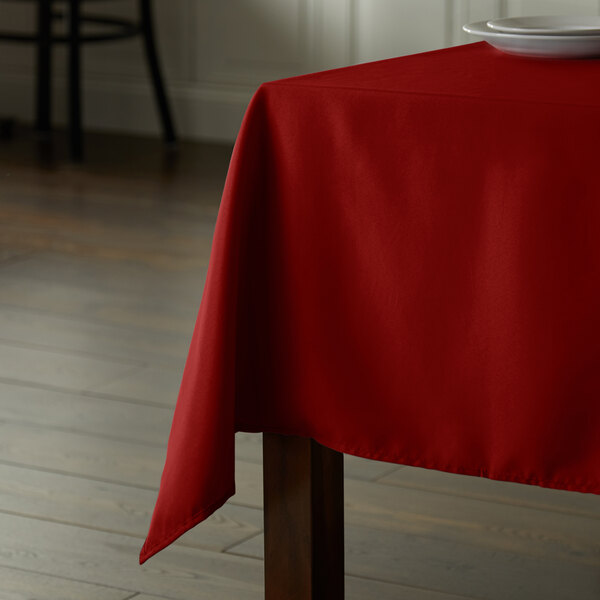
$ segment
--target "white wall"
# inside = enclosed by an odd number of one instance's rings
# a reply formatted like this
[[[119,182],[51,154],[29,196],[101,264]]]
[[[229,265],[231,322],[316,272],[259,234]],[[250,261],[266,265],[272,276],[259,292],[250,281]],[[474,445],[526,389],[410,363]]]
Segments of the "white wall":
[[[462,23],[502,15],[569,13],[600,14],[600,0],[154,0],[164,69],[181,137],[227,140],[234,139],[247,102],[260,82],[333,67],[444,47],[469,41],[461,29]],[[89,128],[155,134],[158,127],[139,40],[87,46],[84,57],[85,70],[84,121]],[[30,121],[33,113],[33,49],[4,43],[0,48],[0,114]],[[0,1],[0,27],[26,29],[33,23],[33,3]],[[55,119],[63,123],[66,110],[64,69],[65,56],[62,49],[55,52]],[[137,3],[131,0],[84,3],[87,11],[134,16]]]

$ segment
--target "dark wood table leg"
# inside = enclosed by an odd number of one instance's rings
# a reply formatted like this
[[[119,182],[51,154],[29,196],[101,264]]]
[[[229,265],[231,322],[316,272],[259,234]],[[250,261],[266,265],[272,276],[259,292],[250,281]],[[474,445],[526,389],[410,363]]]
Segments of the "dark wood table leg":
[[[343,498],[343,454],[327,448],[308,438],[265,433],[263,437],[265,547],[265,600],[342,600],[344,596],[344,531]]]

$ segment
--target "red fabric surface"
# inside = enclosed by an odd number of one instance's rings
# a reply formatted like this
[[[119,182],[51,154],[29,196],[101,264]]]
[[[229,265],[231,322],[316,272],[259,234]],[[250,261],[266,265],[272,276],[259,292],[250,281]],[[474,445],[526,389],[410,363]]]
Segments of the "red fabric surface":
[[[343,452],[392,462],[582,492],[600,493],[600,182],[597,143],[600,138],[600,62],[523,59],[498,53],[485,42],[263,84],[250,104],[233,155],[216,229],[208,276],[177,403],[158,500],[140,560],[146,560],[220,506],[234,491],[234,431],[266,431],[307,436]]]

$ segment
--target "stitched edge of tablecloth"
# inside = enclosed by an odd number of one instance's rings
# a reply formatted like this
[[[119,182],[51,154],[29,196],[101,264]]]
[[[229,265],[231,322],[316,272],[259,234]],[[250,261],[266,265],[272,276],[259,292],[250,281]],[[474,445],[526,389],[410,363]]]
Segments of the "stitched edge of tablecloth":
[[[329,440],[317,435],[307,435],[301,432],[278,427],[262,427],[246,426],[237,424],[235,432],[260,433],[261,432],[308,437],[327,447],[340,452],[364,458],[458,474],[483,477],[493,480],[525,484],[560,490],[584,493],[600,494],[600,485],[586,480],[545,480],[533,476],[495,472],[482,468],[465,468],[454,465],[447,465],[423,460],[417,457],[395,455],[382,451],[374,451],[351,446],[345,442]],[[140,552],[139,561],[141,565],[154,555],[171,544],[188,530],[207,518],[235,494],[235,484],[217,500],[195,513],[188,519],[172,534],[148,547],[144,544]]]
[[[547,480],[524,474],[512,474],[500,472],[492,472],[485,468],[466,468],[455,465],[437,463],[406,455],[395,455],[381,450],[377,451],[351,446],[347,442],[327,439],[318,435],[310,435],[294,430],[277,427],[263,427],[259,428],[237,424],[235,432],[258,433],[270,433],[308,437],[327,447],[340,452],[360,457],[403,465],[429,469],[457,474],[482,477],[493,480],[541,486],[540,487],[600,495],[600,483],[581,479],[567,480],[561,480],[557,479]]]
[[[235,484],[224,494],[217,500],[206,507],[196,512],[179,527],[175,531],[175,532],[167,537],[162,539],[148,547],[144,544],[140,552],[139,559],[139,564],[141,565],[154,555],[168,546],[194,526],[207,518],[218,509],[231,497],[235,494]]]

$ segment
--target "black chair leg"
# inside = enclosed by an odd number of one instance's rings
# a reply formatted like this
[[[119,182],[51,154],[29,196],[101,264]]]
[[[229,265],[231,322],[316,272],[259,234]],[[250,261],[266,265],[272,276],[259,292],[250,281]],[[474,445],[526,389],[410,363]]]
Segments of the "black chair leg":
[[[35,128],[40,132],[49,132],[51,128],[51,50],[52,46],[51,39],[51,19],[52,4],[51,0],[38,0],[37,7],[37,32],[38,36],[37,45],[37,66],[36,115]]]
[[[155,96],[159,111],[163,129],[163,135],[166,142],[171,143],[176,142],[176,135],[161,72],[156,46],[155,39],[151,6],[150,0],[140,0],[140,24],[149,68],[152,78]]]
[[[68,61],[69,64],[68,73],[69,120],[69,129],[71,156],[74,161],[81,161],[83,157],[82,128],[81,103],[81,76],[80,53],[81,46],[80,33],[80,0],[69,0],[69,24]]]

